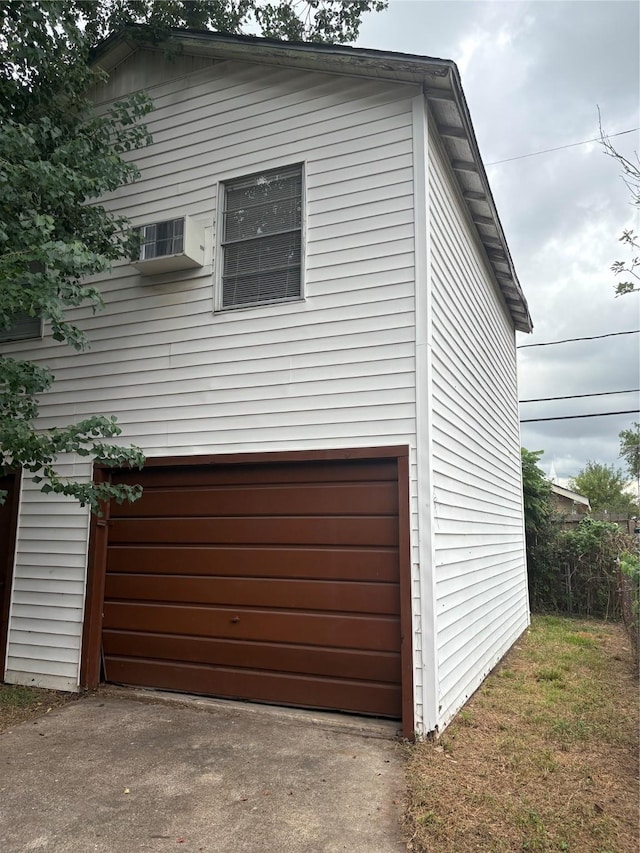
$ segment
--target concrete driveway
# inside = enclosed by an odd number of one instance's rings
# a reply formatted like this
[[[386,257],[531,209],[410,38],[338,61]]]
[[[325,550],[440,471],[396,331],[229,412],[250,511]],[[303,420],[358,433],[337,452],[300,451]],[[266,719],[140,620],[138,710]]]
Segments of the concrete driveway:
[[[67,705],[36,721],[25,723],[0,736],[0,850],[4,853],[31,851],[133,853],[140,851],[175,851],[179,853],[335,853],[400,853],[406,849],[398,823],[403,799],[403,757],[394,736],[396,725],[361,719],[203,700],[145,699],[118,690],[114,694],[98,694]]]

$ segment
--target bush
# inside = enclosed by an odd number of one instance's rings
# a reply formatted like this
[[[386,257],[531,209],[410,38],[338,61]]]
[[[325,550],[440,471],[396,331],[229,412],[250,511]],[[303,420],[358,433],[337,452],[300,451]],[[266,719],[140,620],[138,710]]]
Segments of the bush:
[[[633,646],[636,658],[638,658],[640,631],[640,558],[637,553],[626,551],[619,556],[619,582],[621,613],[624,624]]]
[[[566,610],[570,613],[607,618],[621,618],[619,594],[618,559],[620,554],[630,546],[630,539],[615,523],[600,521],[587,517],[580,522],[576,531],[562,531],[558,537],[557,558],[565,586]]]
[[[536,568],[531,585],[534,591],[532,598],[532,608],[540,610],[549,610],[572,614],[617,619],[622,617],[620,556],[626,553],[631,554],[633,540],[614,523],[596,520],[588,517],[581,521],[576,530],[564,531],[557,525],[548,542],[543,570]]]
[[[521,448],[527,562],[529,582],[529,591],[532,608],[536,610],[547,609],[559,609],[556,604],[551,603],[555,596],[555,570],[553,556],[553,551],[557,530],[551,497],[551,486],[537,463],[543,451],[531,451]]]
[[[618,619],[623,618],[636,649],[640,632],[640,562],[633,539],[621,531],[617,524],[585,517],[573,531],[563,529],[553,507],[550,484],[537,464],[542,452],[522,449],[522,465],[526,544],[531,610]]]

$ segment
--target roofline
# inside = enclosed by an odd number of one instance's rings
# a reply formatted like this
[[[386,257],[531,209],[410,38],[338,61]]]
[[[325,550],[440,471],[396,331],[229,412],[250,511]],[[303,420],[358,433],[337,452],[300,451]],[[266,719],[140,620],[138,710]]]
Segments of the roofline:
[[[258,46],[271,47],[302,55],[313,53],[337,57],[346,56],[373,60],[377,66],[383,61],[393,63],[404,62],[417,67],[446,65],[447,67],[456,65],[450,60],[398,52],[315,42],[306,42],[286,41],[260,36],[221,33],[216,31],[180,28],[168,28],[169,39],[174,38],[180,41],[206,42],[223,45],[234,44],[254,47]],[[97,63],[116,43],[147,33],[150,37],[149,41],[159,46],[164,43],[155,39],[148,25],[142,24],[130,23],[121,29],[111,34],[92,49],[90,59]]]
[[[171,28],[168,39],[190,52],[210,52],[212,47],[227,55],[251,61],[265,61],[270,57],[287,58],[294,64],[312,64],[319,70],[419,84],[429,105],[455,177],[470,214],[516,329],[523,332],[531,332],[533,327],[526,299],[518,279],[481,156],[457,65],[450,60],[396,52],[321,43],[284,41],[256,36],[224,34],[219,32]],[[160,44],[146,24],[131,24],[107,38],[92,51],[91,61],[109,71],[136,49],[142,39],[159,48]],[[456,127],[445,126],[439,105],[446,102],[447,109],[455,109]],[[462,161],[456,158],[456,146],[466,145],[470,159]],[[469,188],[469,181],[474,181],[475,190]]]
[[[574,492],[555,483],[551,483],[551,491],[560,496],[566,497],[589,507],[590,509],[590,502],[587,497]]]

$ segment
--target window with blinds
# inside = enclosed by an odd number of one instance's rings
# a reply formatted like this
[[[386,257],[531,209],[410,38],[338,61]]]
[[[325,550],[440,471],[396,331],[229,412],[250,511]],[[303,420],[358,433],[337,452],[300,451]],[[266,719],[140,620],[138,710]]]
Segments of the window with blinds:
[[[222,284],[222,308],[233,308],[293,300],[301,298],[302,194],[302,167],[298,165],[264,172],[228,182],[225,186],[222,237],[223,261]]]

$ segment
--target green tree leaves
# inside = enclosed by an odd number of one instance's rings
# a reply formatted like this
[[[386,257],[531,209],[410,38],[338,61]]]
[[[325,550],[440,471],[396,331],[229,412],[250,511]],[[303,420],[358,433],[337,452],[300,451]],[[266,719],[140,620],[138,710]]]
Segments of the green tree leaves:
[[[521,447],[524,505],[526,548],[530,600],[534,608],[544,608],[553,597],[551,590],[554,586],[553,548],[557,531],[551,497],[551,485],[537,464],[544,451],[530,451]]]
[[[543,451],[532,452],[522,448],[522,461],[529,591],[532,609],[540,611],[559,611],[609,617],[619,614],[617,558],[632,546],[632,540],[616,524],[587,517],[572,529],[563,528],[559,517],[555,515],[551,498],[551,485],[537,464]],[[597,463],[588,463],[587,468],[570,484],[575,491],[589,497],[593,509],[606,508],[617,512],[619,506],[634,505],[629,495],[622,495],[622,504],[617,503],[624,480],[619,472]]]
[[[387,7],[389,0],[279,0],[272,2],[264,0],[174,0],[103,0],[99,2],[77,2],[87,22],[87,31],[95,41],[127,24],[144,23],[149,27],[151,37],[157,39],[165,36],[171,27],[185,27],[197,30],[214,30],[221,33],[255,32],[256,26],[263,37],[293,41],[331,42],[339,44],[357,39],[362,17],[366,12],[378,12]]]
[[[620,447],[620,455],[625,461],[629,476],[638,479],[640,478],[640,422],[635,422],[630,429],[623,430],[619,433]]]
[[[543,451],[530,451],[521,447],[525,522],[525,528],[528,538],[532,539],[537,535],[545,530],[553,511],[551,500],[551,487],[543,472],[537,464],[539,459],[543,455]]]
[[[152,109],[148,97],[137,94],[97,116],[86,92],[99,76],[87,63],[90,45],[73,12],[77,4],[8,2],[0,10],[2,58],[0,70],[0,328],[8,331],[19,314],[43,318],[49,325],[53,339],[80,351],[88,345],[86,335],[68,316],[68,309],[88,305],[95,311],[103,306],[99,291],[86,283],[86,277],[106,271],[114,260],[128,256],[132,240],[127,234],[127,221],[107,211],[98,201],[101,196],[138,176],[135,165],[119,156],[151,141],[141,119]],[[0,359],[0,466],[5,469],[21,467],[32,473],[43,491],[70,495],[97,511],[102,498],[133,499],[140,490],[81,482],[62,477],[55,462],[67,454],[86,456],[108,464],[141,466],[144,457],[138,448],[122,448],[109,440],[122,434],[113,417],[96,416],[62,428],[38,429],[39,401],[55,379],[46,366],[2,355]]]
[[[624,492],[626,481],[622,471],[613,467],[592,461],[588,461],[584,469],[570,482],[570,486],[575,492],[588,497],[593,511],[605,510],[612,512],[631,515],[637,512],[638,508],[631,495]]]

